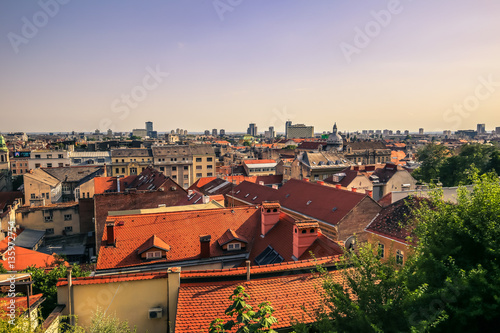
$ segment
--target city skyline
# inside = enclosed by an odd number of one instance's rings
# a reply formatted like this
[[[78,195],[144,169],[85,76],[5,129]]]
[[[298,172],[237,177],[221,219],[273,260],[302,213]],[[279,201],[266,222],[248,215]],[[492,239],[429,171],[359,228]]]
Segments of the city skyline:
[[[0,82],[2,116],[0,131],[53,132],[106,130],[129,131],[151,120],[159,132],[182,127],[196,133],[215,128],[244,133],[250,122],[263,130],[273,125],[277,133],[283,133],[286,120],[313,126],[316,133],[330,131],[335,121],[341,131],[383,129],[437,132],[444,130],[475,129],[477,124],[486,124],[486,132],[500,126],[500,69],[497,63],[500,47],[496,41],[500,3],[468,0],[432,3],[405,1],[361,1],[354,3],[335,1],[317,1],[313,5],[300,1],[232,1],[216,1],[83,2],[42,0],[35,2],[4,2],[0,3],[1,65],[4,80]]]

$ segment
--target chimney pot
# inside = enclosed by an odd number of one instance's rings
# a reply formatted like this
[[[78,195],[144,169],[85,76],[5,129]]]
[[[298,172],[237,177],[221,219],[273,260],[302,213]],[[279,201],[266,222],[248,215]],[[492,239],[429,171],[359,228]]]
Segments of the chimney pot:
[[[341,189],[341,185],[340,184],[336,184],[336,188],[339,189]]]
[[[107,240],[107,246],[115,246],[116,241],[115,228],[114,221],[108,221],[110,222],[106,222]]]
[[[352,192],[357,192],[357,188],[353,187],[351,189]]]

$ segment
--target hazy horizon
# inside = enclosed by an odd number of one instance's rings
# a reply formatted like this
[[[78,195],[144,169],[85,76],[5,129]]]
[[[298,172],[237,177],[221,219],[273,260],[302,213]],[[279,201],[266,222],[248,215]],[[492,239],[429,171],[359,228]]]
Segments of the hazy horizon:
[[[397,1],[340,1],[322,0],[307,2],[298,0],[110,1],[104,3],[97,1],[41,0],[32,2],[6,1],[0,2],[0,66],[2,73],[0,106],[2,113],[0,132],[90,132],[96,130],[130,131],[135,128],[144,128],[144,121],[153,121],[156,131],[166,132],[179,127],[194,132],[222,128],[229,132],[245,132],[249,123],[256,123],[260,133],[273,125],[277,132],[283,132],[285,120],[314,126],[316,132],[330,131],[335,121],[342,132],[369,129],[386,129],[416,132],[421,126],[427,132],[476,128],[476,124],[485,122],[487,132],[500,125],[500,44],[498,40],[500,29],[500,3],[489,0]]]

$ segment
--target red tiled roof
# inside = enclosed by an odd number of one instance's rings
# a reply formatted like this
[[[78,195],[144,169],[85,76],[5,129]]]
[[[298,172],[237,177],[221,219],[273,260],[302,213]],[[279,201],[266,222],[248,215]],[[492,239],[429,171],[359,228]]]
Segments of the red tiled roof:
[[[278,272],[283,272],[293,270],[313,269],[317,265],[330,265],[339,262],[339,256],[324,256],[319,258],[309,259],[265,265],[260,266],[256,265],[250,267],[250,274],[264,274]],[[216,277],[237,276],[246,276],[247,272],[247,267],[235,267],[237,268],[232,268],[208,270],[203,270],[181,271],[181,279],[188,279]]]
[[[13,299],[15,303],[16,316],[23,314],[28,308],[27,304],[27,299],[26,295],[21,297],[6,297],[0,298],[0,319],[7,320],[10,310],[8,307],[11,303]],[[36,294],[30,296],[30,306],[31,308],[38,302],[43,298],[43,294]]]
[[[80,285],[101,284],[119,282],[121,282],[147,280],[166,278],[169,276],[167,271],[162,272],[152,272],[142,273],[124,274],[104,275],[88,277],[84,277],[72,278],[73,285]],[[68,283],[66,278],[60,278],[57,283],[57,286],[66,286]],[[171,268],[172,271],[176,268]]]
[[[372,222],[367,226],[366,231],[381,235],[398,241],[406,243],[408,237],[412,237],[413,241],[417,241],[411,231],[412,227],[413,209],[418,208],[423,199],[414,197],[400,200],[382,209]]]
[[[189,189],[194,190],[198,190],[205,185],[216,179],[218,177],[204,177],[200,178],[194,183],[189,187]]]
[[[117,177],[95,177],[94,180],[94,194],[100,194],[108,192],[117,192]],[[133,176],[121,177],[120,180],[120,185],[122,191],[138,176],[134,175]]]
[[[263,164],[276,163],[276,161],[271,159],[264,159],[260,160],[244,160],[243,163],[246,164]]]
[[[244,237],[239,235],[233,230],[232,229],[228,229],[218,240],[219,245],[222,246],[233,240],[237,240],[241,241],[245,243],[248,243],[247,239]]]
[[[192,211],[146,214],[122,216],[108,216],[108,220],[124,223],[115,224],[116,247],[101,246],[97,266],[98,270],[145,265],[162,262],[179,262],[188,260],[201,259],[200,235],[210,235],[210,257],[218,257],[236,253],[223,250],[218,239],[226,240],[231,237],[248,241],[249,245],[244,251],[249,252],[249,260],[253,261],[261,253],[270,246],[282,256],[284,261],[293,261],[293,229],[297,220],[281,211],[278,221],[265,236],[261,238],[261,208],[254,206],[241,206],[239,207]],[[136,250],[149,239],[154,234],[170,245],[170,250],[167,254],[166,259],[147,261],[142,261]],[[342,249],[333,241],[318,233],[318,237],[311,246],[315,256],[334,256],[342,253]],[[298,260],[310,258],[307,250]],[[231,235],[227,235],[228,229],[232,229]],[[104,230],[103,240],[108,238]]]
[[[228,299],[238,285],[244,286],[246,292],[251,298],[246,302],[256,309],[258,304],[265,301],[269,301],[275,310],[273,316],[278,319],[278,323],[272,326],[276,329],[290,327],[294,318],[306,323],[314,321],[314,316],[309,316],[305,313],[313,313],[315,309],[319,307],[322,299],[317,289],[321,289],[322,278],[315,274],[300,274],[244,281],[230,281],[195,283],[181,283],[179,291],[175,330],[184,333],[207,331],[211,321],[215,318],[230,319],[223,313],[232,302]],[[333,271],[331,274],[334,281],[341,283],[343,279],[340,271]]]
[[[146,167],[127,187],[130,188],[134,188],[138,190],[157,190],[161,188],[165,184],[169,178],[159,171],[150,166]]]
[[[141,254],[148,250],[152,248],[156,248],[168,251],[170,250],[170,246],[154,234],[154,235],[149,238],[146,242],[137,249],[139,255],[140,254]]]

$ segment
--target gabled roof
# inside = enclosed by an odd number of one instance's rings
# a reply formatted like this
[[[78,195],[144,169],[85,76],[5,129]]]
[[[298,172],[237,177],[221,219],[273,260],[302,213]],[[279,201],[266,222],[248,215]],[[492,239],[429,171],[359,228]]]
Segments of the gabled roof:
[[[148,191],[158,190],[170,179],[162,173],[150,166],[148,166],[135,178],[133,180],[126,188],[134,188],[138,190]]]
[[[8,315],[10,310],[9,306],[14,302],[15,306],[15,315],[19,316],[26,312],[28,308],[27,297],[23,296],[21,297],[6,297],[0,298],[0,308],[1,310],[0,319],[5,320],[10,317]],[[34,308],[41,304],[45,299],[42,294],[36,294],[30,296],[29,300],[30,304],[30,309]]]
[[[383,208],[371,223],[366,227],[366,231],[386,237],[400,242],[407,243],[408,241],[408,237],[412,237],[412,242],[417,241],[411,231],[412,227],[412,220],[414,216],[413,211],[414,209],[419,207],[423,199],[415,197],[408,197]]]
[[[94,193],[99,194],[113,192],[117,191],[117,177],[95,177],[94,180]],[[129,184],[133,182],[137,175],[128,176],[119,178],[121,190],[122,191],[129,186]]]
[[[96,176],[100,174],[104,173],[104,167],[100,166],[94,166],[90,167],[86,166],[74,166],[70,167],[66,167],[44,168],[41,169],[55,178],[62,182],[73,182],[77,183],[84,179],[88,177]]]
[[[48,185],[52,187],[57,187],[60,183],[60,181],[56,178],[41,169],[33,169],[28,173],[24,173],[24,177],[33,179],[33,180],[41,182]]]
[[[154,234],[153,236],[152,236],[141,245],[137,250],[138,254],[141,254],[152,248],[155,248],[160,249],[165,251],[169,251],[170,250],[170,246],[161,239]]]
[[[248,243],[247,239],[244,237],[237,234],[234,230],[230,229],[228,229],[218,240],[219,245],[222,246],[232,241],[239,241],[244,243]]]
[[[350,167],[345,169],[338,173],[338,176],[331,176],[325,179],[324,182],[329,183],[335,185],[339,184],[343,187],[347,188],[358,175],[358,171],[354,170],[353,171]],[[337,179],[341,179],[338,182]]]

